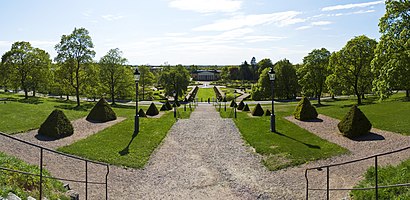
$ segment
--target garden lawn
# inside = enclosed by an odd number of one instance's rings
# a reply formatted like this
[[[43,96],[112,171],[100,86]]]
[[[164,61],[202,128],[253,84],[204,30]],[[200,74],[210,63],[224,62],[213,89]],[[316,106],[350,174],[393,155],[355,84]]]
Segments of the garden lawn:
[[[128,109],[124,106],[120,106],[123,108],[114,108],[114,110],[117,114],[119,116],[128,118],[126,120],[78,142],[58,149],[59,151],[80,156],[88,159],[100,161],[115,165],[125,166],[135,168],[143,168],[148,161],[151,154],[166,136],[169,130],[176,121],[173,116],[173,111],[168,111],[160,118],[140,118],[140,132],[134,138],[134,123],[135,107],[129,107]],[[189,118],[191,112],[187,106],[187,111],[183,111],[183,106],[178,108],[178,118]],[[161,108],[158,104],[157,109]],[[144,111],[147,109],[143,107]]]
[[[198,101],[203,102],[207,101],[209,97],[210,101],[211,99],[216,97],[216,95],[213,88],[199,88],[198,92],[197,93],[196,98],[198,98]]]
[[[237,119],[233,119],[233,120],[240,131],[242,136],[248,144],[252,146],[257,152],[263,156],[263,162],[268,169],[272,170],[276,170],[305,163],[310,161],[327,158],[348,152],[347,150],[333,143],[328,142],[290,122],[283,117],[291,115],[296,105],[295,103],[283,103],[275,105],[276,123],[277,134],[270,131],[270,116],[254,117],[247,114],[251,112],[237,112]],[[225,112],[222,108],[220,112],[222,117],[234,117],[231,107]],[[263,105],[264,112],[272,105]],[[254,106],[251,104],[250,109],[252,110]]]
[[[398,133],[405,135],[410,135],[410,101],[404,101],[405,94],[399,93],[380,103],[375,97],[368,97],[363,101],[365,105],[360,105],[359,108],[366,116],[370,121],[374,128],[390,131]],[[342,119],[346,113],[347,113],[351,106],[356,104],[356,98],[348,98],[350,99],[324,100],[322,102],[323,106],[317,107],[318,113],[326,115],[338,119]]]
[[[0,101],[0,131],[5,133],[12,134],[16,133],[30,131],[28,130],[38,129],[52,111],[57,108],[63,110],[66,116],[71,120],[77,119],[85,116],[88,114],[87,109],[90,109],[94,104],[82,102],[82,107],[77,109],[73,109],[76,105],[75,102],[67,101],[60,101],[55,99],[49,98],[30,97],[29,99],[25,100],[22,95],[8,94],[0,93],[0,98],[8,98],[4,101]]]

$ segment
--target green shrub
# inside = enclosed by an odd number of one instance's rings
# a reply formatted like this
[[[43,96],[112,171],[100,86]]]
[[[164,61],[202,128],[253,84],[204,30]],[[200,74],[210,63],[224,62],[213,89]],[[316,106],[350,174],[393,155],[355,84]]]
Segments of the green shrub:
[[[271,112],[268,108],[265,113],[265,116],[270,116],[271,114]]]
[[[159,112],[157,108],[154,103],[151,103],[147,111],[146,110],[146,115],[153,116],[154,116],[159,114]]]
[[[240,110],[242,110],[243,109],[245,105],[242,99],[239,104],[237,109]]]
[[[350,138],[354,138],[360,136],[368,134],[371,129],[372,125],[365,115],[364,114],[357,106],[358,105],[354,105],[339,123],[338,126],[339,131],[341,132],[343,136]]]
[[[317,111],[316,111],[315,107],[313,107],[308,99],[309,98],[303,97],[295,109],[295,110],[293,114],[296,119],[301,120],[303,121],[308,120],[316,119],[318,115]]]
[[[230,104],[230,107],[237,107],[237,105],[235,101],[236,100],[232,100]]]
[[[250,111],[248,104],[245,104],[245,105],[242,110],[245,111]]]
[[[168,100],[166,100],[165,105],[167,109],[168,110],[172,110],[172,106]]]
[[[180,107],[180,105],[179,101],[175,101],[176,106],[179,107]]]
[[[43,124],[41,124],[39,131],[38,129],[38,134],[40,135],[44,135],[49,137],[56,138],[56,139],[66,137],[72,135],[74,131],[71,123],[66,116],[61,110],[55,109],[47,118]]]
[[[160,111],[167,111],[168,109],[166,105],[164,104],[163,104],[160,109]]]
[[[254,108],[252,111],[252,115],[255,116],[263,116],[264,112],[264,111],[260,104],[258,103]]]
[[[86,120],[94,122],[105,122],[117,119],[116,114],[109,105],[107,101],[103,98],[102,97],[92,109],[88,115],[86,119]]]
[[[147,117],[146,113],[142,110],[144,109],[140,109],[138,113],[138,116],[141,117]]]

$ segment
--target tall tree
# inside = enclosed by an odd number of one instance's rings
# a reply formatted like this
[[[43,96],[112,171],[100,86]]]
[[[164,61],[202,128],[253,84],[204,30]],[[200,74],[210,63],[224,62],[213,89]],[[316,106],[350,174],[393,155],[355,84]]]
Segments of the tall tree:
[[[260,75],[258,81],[258,83],[252,87],[252,99],[255,100],[262,100],[267,99],[270,97],[272,97],[272,88],[271,83],[269,78],[268,73],[270,70],[270,68],[265,68]]]
[[[333,72],[338,80],[339,78],[339,83],[344,83],[343,86],[347,87],[347,89],[351,88],[354,92],[357,97],[357,104],[361,104],[362,96],[364,96],[365,92],[371,90],[371,85],[373,78],[371,71],[370,64],[374,56],[374,50],[378,42],[363,35],[354,38],[347,42],[347,43],[340,51],[335,53],[331,56],[329,65],[332,66]]]
[[[187,90],[190,80],[190,74],[188,70],[181,65],[170,67],[172,66],[166,66],[164,67],[161,75],[160,76],[159,81],[163,88],[164,88],[165,92],[166,95],[171,96],[175,90],[175,93],[176,91],[178,97],[181,97]]]
[[[58,54],[55,60],[60,63],[66,63],[68,68],[72,68],[69,71],[74,73],[74,81],[71,82],[71,86],[75,89],[76,98],[77,102],[77,107],[81,106],[80,105],[80,86],[81,88],[80,72],[84,70],[85,64],[92,62],[92,59],[95,55],[95,51],[91,50],[94,46],[91,38],[88,31],[84,28],[75,28],[73,32],[69,35],[63,35],[59,44],[56,45],[55,48]]]
[[[320,100],[322,93],[325,88],[325,81],[328,74],[327,67],[329,62],[330,52],[324,48],[319,49],[315,49],[306,56],[304,57],[303,61],[303,65],[298,69],[299,83],[302,88],[302,90],[305,95],[309,95],[313,94],[317,98],[319,106],[321,104]]]
[[[259,76],[258,71],[258,66],[256,60],[256,58],[254,57],[252,57],[250,65],[251,65],[252,80],[258,80]]]
[[[30,83],[33,93],[33,96],[35,96],[37,90],[42,89],[44,93],[50,83],[51,75],[50,69],[51,65],[51,61],[50,56],[46,51],[36,48],[34,48],[32,54],[33,52],[33,58],[32,62],[33,66],[31,78]]]
[[[265,58],[263,59],[257,63],[258,67],[258,75],[260,76],[262,72],[264,69],[273,67],[273,65],[272,61],[268,58]]]
[[[82,74],[82,80],[83,84],[81,84],[81,88],[82,94],[87,96],[87,98],[91,98],[95,101],[97,100],[96,99],[101,97],[104,93],[103,84],[101,80],[101,76],[97,76],[99,74],[101,75],[101,68],[99,64],[97,63],[91,62],[86,64],[87,65],[84,69],[84,71]]]
[[[115,104],[115,98],[116,90],[118,87],[123,76],[125,66],[124,66],[127,61],[127,59],[122,57],[122,52],[117,48],[115,49],[110,49],[107,54],[103,56],[100,60],[99,64],[101,68],[100,72],[101,78],[102,83],[103,82],[104,86],[108,88],[109,93],[111,97],[111,101],[114,106]]]
[[[143,100],[147,98],[147,95],[150,99],[153,93],[150,87],[151,86],[155,83],[155,77],[153,73],[151,72],[149,67],[147,66],[141,66],[137,69],[139,69],[140,75],[140,87],[143,89],[141,90],[142,100]]]
[[[243,80],[252,80],[253,77],[252,74],[250,67],[250,65],[246,62],[248,61],[244,61],[244,63],[242,63],[239,67],[239,69],[242,81]]]
[[[275,96],[279,98],[286,99],[291,99],[296,98],[298,87],[299,89],[296,71],[292,63],[290,63],[288,59],[284,59],[279,61],[274,65],[274,69],[276,73],[275,88]]]
[[[372,62],[372,70],[375,76],[373,83],[373,90],[379,95],[381,99],[388,97],[393,89],[402,89],[406,90],[406,96],[410,101],[410,22],[410,1],[406,0],[386,0],[385,4],[386,6],[386,11],[384,16],[379,20],[379,30],[381,34],[380,42],[378,44],[375,51],[375,56]]]

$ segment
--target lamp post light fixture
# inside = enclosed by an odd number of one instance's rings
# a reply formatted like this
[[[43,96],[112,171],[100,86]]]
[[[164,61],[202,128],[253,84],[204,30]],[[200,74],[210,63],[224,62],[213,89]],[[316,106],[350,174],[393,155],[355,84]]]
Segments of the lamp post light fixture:
[[[135,120],[134,131],[134,135],[137,135],[139,132],[139,122],[138,105],[138,86],[139,88],[138,84],[140,79],[140,73],[137,68],[135,68],[134,77],[134,78],[136,85],[136,111]]]
[[[176,91],[174,90],[173,94],[174,98],[174,105],[173,103],[174,109],[174,118],[178,117],[176,115],[177,102],[176,104],[177,99],[176,95]]]
[[[275,70],[274,72],[273,68],[272,66],[269,72],[268,73],[270,82],[271,80],[272,94],[272,104],[271,121],[270,119],[271,125],[271,132],[276,132],[275,123],[274,105],[274,88],[275,74]]]

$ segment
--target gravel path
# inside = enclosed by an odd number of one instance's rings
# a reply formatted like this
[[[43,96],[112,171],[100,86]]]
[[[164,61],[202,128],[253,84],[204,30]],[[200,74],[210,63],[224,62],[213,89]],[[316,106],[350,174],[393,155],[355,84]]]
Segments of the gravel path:
[[[369,138],[362,141],[351,141],[337,135],[335,127],[337,120],[323,116],[318,116],[323,122],[301,122],[289,118],[287,119],[310,131],[328,140],[350,149],[352,153],[295,167],[272,172],[268,171],[261,163],[261,157],[254,153],[253,149],[244,143],[237,128],[231,119],[222,119],[211,104],[200,104],[192,114],[190,119],[181,119],[176,122],[169,132],[162,145],[157,149],[144,169],[140,170],[111,166],[109,177],[109,191],[110,199],[122,199],[126,200],[143,199],[304,199],[305,185],[304,170],[308,167],[341,162],[396,149],[409,145],[409,137],[373,129],[374,135],[373,139]],[[84,163],[52,154],[46,153],[45,167],[55,176],[79,179],[84,179]],[[360,179],[362,174],[372,162],[371,161],[358,164],[345,166],[341,168],[331,168],[330,187],[350,187]],[[0,150],[17,156],[31,163],[38,163],[38,150],[32,149],[24,145],[17,144],[1,139],[0,144]],[[104,168],[89,163],[89,181],[102,181],[104,177]],[[309,173],[311,187],[324,187],[325,171]],[[390,163],[395,164],[404,159],[410,157],[409,151],[378,161],[382,164]],[[89,199],[103,199],[105,194],[101,194],[103,187],[90,187]],[[83,198],[85,193],[81,184],[69,183]],[[339,199],[346,196],[347,192],[331,192],[331,199]],[[313,199],[324,199],[324,192],[312,192],[310,196]]]

